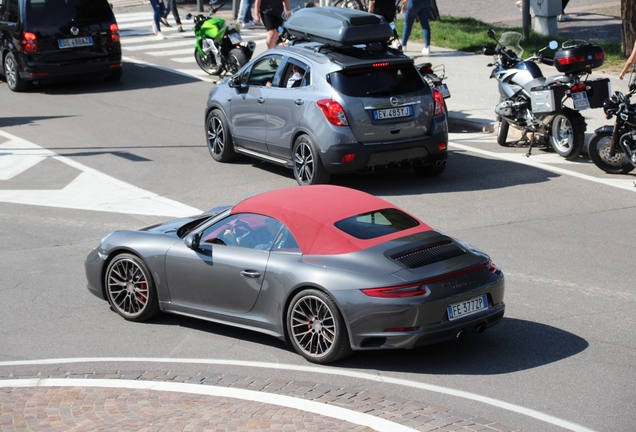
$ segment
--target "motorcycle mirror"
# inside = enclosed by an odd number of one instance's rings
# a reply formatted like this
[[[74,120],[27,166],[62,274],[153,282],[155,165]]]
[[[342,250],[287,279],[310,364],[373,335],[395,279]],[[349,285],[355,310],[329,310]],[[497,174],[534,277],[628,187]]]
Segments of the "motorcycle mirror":
[[[554,40],[549,42],[549,48],[553,50],[558,48],[558,42]]]
[[[487,33],[488,37],[492,38],[493,39],[497,38],[496,37],[496,33],[494,29],[489,29]]]
[[[186,15],[186,19],[190,20],[191,18],[192,20],[192,15],[193,14],[189,13]]]

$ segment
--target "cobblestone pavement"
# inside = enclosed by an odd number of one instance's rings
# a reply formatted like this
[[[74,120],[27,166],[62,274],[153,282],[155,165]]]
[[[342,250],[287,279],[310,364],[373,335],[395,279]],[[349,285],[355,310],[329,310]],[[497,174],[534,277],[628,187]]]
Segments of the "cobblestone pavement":
[[[158,431],[162,430],[179,431],[215,430],[220,431],[341,431],[372,431],[372,428],[322,415],[267,403],[213,396],[143,389],[91,387],[85,380],[109,380],[109,386],[118,386],[113,380],[145,382],[149,381],[192,384],[249,390],[293,397],[363,413],[420,431],[514,431],[515,429],[472,415],[451,410],[447,408],[362,390],[302,381],[292,381],[276,379],[255,379],[238,375],[218,374],[175,374],[170,372],[136,370],[68,372],[57,369],[38,372],[6,373],[0,376],[0,430],[77,431],[111,430]],[[42,380],[46,378],[76,380],[82,379],[82,386],[16,386],[14,380]],[[3,386],[3,381],[14,385],[7,387]]]

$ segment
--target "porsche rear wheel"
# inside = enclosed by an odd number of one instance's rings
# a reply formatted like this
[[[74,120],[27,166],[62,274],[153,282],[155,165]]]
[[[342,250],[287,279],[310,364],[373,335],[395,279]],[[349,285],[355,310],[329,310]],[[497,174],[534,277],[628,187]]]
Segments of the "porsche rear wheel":
[[[115,257],[107,268],[105,279],[106,295],[109,302],[119,315],[127,320],[139,322],[147,320],[155,316],[159,313],[158,299],[150,271],[146,264],[135,255],[123,253]]]
[[[325,364],[333,362],[350,355],[352,351],[350,346],[349,339],[343,317],[331,297],[324,292],[314,289],[308,289],[298,293],[293,299],[287,312],[287,330],[293,346],[297,352],[311,362]]]

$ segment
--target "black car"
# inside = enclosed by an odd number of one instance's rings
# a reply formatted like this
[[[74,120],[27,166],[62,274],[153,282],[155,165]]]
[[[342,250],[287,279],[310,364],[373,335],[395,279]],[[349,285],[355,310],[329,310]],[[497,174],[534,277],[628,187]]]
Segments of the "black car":
[[[103,75],[107,80],[116,81],[120,79],[122,74],[121,49],[119,30],[111,7],[107,0],[0,0],[0,59],[3,67],[0,72],[5,78],[11,91],[25,91],[31,82],[92,74]]]

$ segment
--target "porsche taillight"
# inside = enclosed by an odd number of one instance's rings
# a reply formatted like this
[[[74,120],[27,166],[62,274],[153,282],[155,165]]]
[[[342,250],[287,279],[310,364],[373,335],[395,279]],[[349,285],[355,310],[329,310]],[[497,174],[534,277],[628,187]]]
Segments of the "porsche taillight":
[[[28,53],[40,52],[39,42],[38,42],[36,34],[31,32],[24,32],[22,36],[21,44],[23,49],[23,52]]]
[[[321,109],[327,121],[333,125],[338,126],[348,126],[349,124],[345,113],[343,108],[337,101],[330,99],[323,99],[316,102],[317,106]]]
[[[377,288],[362,289],[361,291],[368,296],[372,297],[389,298],[393,298],[412,297],[425,295],[429,292],[428,289],[423,286],[423,283],[419,283],[415,284],[401,285],[396,286]]]

